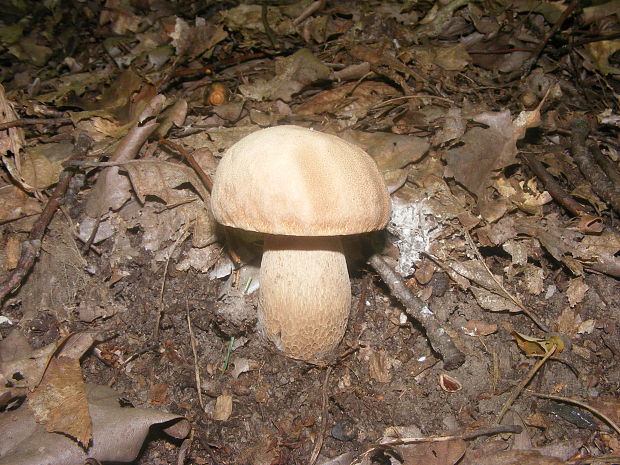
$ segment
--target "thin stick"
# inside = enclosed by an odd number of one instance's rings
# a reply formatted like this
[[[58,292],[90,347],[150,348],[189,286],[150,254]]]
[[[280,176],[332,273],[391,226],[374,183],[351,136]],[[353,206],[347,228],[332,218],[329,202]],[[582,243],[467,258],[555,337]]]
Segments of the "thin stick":
[[[193,156],[182,146],[165,139],[160,139],[159,143],[171,148],[179,153],[186,159],[190,166],[194,169],[209,192],[213,191],[212,190],[213,184],[212,180],[209,175],[207,175],[197,162]],[[209,149],[203,148],[204,151]],[[209,150],[209,154],[212,155],[212,154]]]
[[[62,198],[68,189],[73,173],[69,171],[64,171],[61,175],[58,183],[39,218],[34,225],[27,240],[22,243],[22,250],[20,258],[16,267],[11,274],[0,286],[0,303],[2,303],[7,295],[18,287],[32,268],[39,254],[41,246],[41,241],[45,232],[61,202]]]
[[[514,389],[499,413],[496,419],[496,423],[499,424],[507,411],[525,388],[526,386],[537,372],[550,357],[554,354],[557,349],[557,345],[554,343],[550,350],[548,351],[542,359],[537,362],[527,375]]]
[[[321,423],[318,437],[309,460],[309,465],[314,465],[319,455],[323,445],[327,423],[328,405],[328,382],[333,368],[329,366],[326,371],[325,377],[322,389]]]
[[[558,19],[553,25],[542,41],[538,45],[534,51],[532,56],[525,61],[523,69],[522,79],[525,79],[530,73],[533,67],[551,38],[553,37],[568,18],[573,14],[579,5],[579,0],[573,0],[562,13]]]
[[[518,425],[498,425],[496,426],[488,427],[453,435],[441,436],[403,438],[382,442],[381,444],[390,446],[411,444],[433,442],[442,442],[454,440],[470,440],[482,436],[489,436],[497,434],[510,433],[518,434],[522,431],[522,427]]]
[[[58,124],[71,123],[73,119],[66,117],[61,117],[57,118],[27,118],[11,121],[0,123],[0,131],[12,128],[30,125],[43,124]]]
[[[402,277],[385,262],[381,256],[373,253],[368,262],[381,277],[390,289],[392,293],[405,307],[406,313],[420,323],[426,331],[426,336],[432,347],[436,352],[442,356],[446,370],[451,370],[457,368],[463,364],[465,360],[465,356],[456,346],[451,338],[432,312],[424,302],[412,293],[405,283]]]
[[[487,272],[496,284],[503,292],[505,296],[521,309],[521,311],[527,315],[540,329],[546,332],[550,332],[550,328],[542,322],[514,296],[508,291],[490,270],[487,265],[474,242],[469,232],[464,227],[463,229],[464,235],[470,247]]]
[[[527,390],[526,392],[538,397],[570,403],[577,405],[593,413],[601,418],[605,421],[620,435],[620,426],[613,421],[610,417],[604,414],[604,413],[593,407],[576,399],[553,395],[538,393],[533,391]]]
[[[586,210],[584,206],[575,200],[568,194],[545,168],[539,160],[532,154],[522,152],[520,156],[524,159],[531,170],[540,180],[543,184],[546,191],[547,190],[554,200],[572,214],[576,216],[590,216],[590,213]]]
[[[160,290],[158,310],[156,314],[155,323],[153,333],[153,340],[157,340],[159,335],[159,327],[161,319],[162,314],[164,309],[163,299],[167,276],[167,273],[170,260],[174,252],[180,243],[181,243],[188,237],[189,233],[189,229],[193,223],[188,223],[184,228],[180,236],[175,242],[171,248],[169,253],[165,264],[164,273]]]
[[[317,0],[308,6],[298,17],[293,20],[293,26],[296,26],[302,23],[306,19],[317,11],[321,9],[325,4],[326,0]]]
[[[192,351],[193,352],[194,362],[195,375],[196,387],[198,394],[198,399],[202,410],[204,411],[204,405],[201,388],[201,380],[200,371],[198,363],[198,357],[195,337],[193,331],[191,323],[188,300],[186,298],[186,315],[189,333]]]

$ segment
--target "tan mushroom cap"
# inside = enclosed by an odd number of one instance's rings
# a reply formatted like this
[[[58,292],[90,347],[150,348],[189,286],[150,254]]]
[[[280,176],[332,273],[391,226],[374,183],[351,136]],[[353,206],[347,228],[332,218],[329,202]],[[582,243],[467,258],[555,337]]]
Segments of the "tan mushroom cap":
[[[383,179],[373,159],[360,148],[335,136],[292,125],[285,125],[260,130],[243,138],[225,152],[216,172],[211,199],[212,210],[217,221],[225,225],[252,231],[281,235],[314,236],[347,235],[382,229],[390,217],[390,199]]]

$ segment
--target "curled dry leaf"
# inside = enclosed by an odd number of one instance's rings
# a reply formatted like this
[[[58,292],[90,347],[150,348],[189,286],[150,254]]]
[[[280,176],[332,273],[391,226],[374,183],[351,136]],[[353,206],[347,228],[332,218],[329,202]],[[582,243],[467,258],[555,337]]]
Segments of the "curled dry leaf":
[[[320,92],[306,100],[300,105],[295,108],[296,113],[302,115],[312,115],[330,112],[341,118],[351,119],[354,121],[365,116],[372,105],[383,101],[386,97],[395,96],[400,94],[396,89],[386,83],[371,81],[365,81],[361,83],[352,82],[341,85],[331,89]]]
[[[82,465],[89,456],[100,462],[131,462],[136,458],[152,425],[168,423],[175,420],[175,424],[165,427],[164,432],[178,439],[186,437],[190,429],[189,422],[177,415],[164,413],[149,409],[122,407],[119,401],[119,395],[109,387],[86,384],[85,389],[88,401],[88,408],[92,421],[92,441],[90,447],[85,450],[66,436],[45,431],[44,427],[38,424],[28,402],[13,411],[0,413],[0,465],[38,465],[44,463],[61,463],[65,465]]]
[[[6,222],[18,219],[27,216],[34,215],[41,212],[42,207],[39,201],[29,196],[21,189],[13,185],[0,186],[0,224]]]

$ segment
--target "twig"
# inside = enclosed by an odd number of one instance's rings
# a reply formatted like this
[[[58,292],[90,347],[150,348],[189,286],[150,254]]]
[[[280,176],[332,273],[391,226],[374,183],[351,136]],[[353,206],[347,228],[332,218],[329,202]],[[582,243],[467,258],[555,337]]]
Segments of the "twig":
[[[329,366],[326,371],[322,389],[322,397],[321,418],[320,431],[319,429],[317,440],[315,444],[309,460],[309,465],[314,465],[319,455],[323,445],[326,430],[328,410],[328,382],[333,368]]]
[[[302,23],[306,19],[313,14],[324,7],[326,0],[317,0],[308,6],[298,17],[293,20],[293,26],[296,26]]]
[[[153,333],[153,340],[157,341],[159,336],[159,327],[164,307],[163,299],[167,276],[168,269],[170,260],[174,252],[180,243],[182,243],[189,236],[189,230],[193,223],[188,223],[182,231],[180,235],[170,249],[164,268],[164,273],[160,290],[159,299],[159,303],[155,319],[155,323]]]
[[[540,179],[544,186],[545,190],[547,190],[554,200],[572,214],[576,216],[591,216],[589,212],[580,203],[575,200],[566,192],[533,154],[525,153],[520,153],[521,157],[525,160],[528,166],[535,175]]]
[[[482,428],[472,431],[459,434],[445,436],[441,436],[402,438],[392,440],[384,441],[379,444],[368,449],[356,457],[350,464],[355,465],[366,463],[364,459],[369,455],[379,451],[386,453],[395,457],[401,462],[403,462],[402,458],[398,452],[393,446],[415,444],[420,443],[443,442],[458,440],[470,440],[482,436],[487,436],[505,433],[513,433],[517,434],[522,431],[522,427],[518,425],[498,425],[498,426]]]
[[[525,79],[529,74],[549,41],[557,32],[564,23],[573,13],[579,5],[579,0],[573,0],[564,11],[543,39],[538,45],[534,51],[531,57],[524,62],[522,73],[522,79]]]
[[[469,232],[463,227],[463,232],[467,242],[474,253],[489,275],[500,289],[503,291],[505,297],[509,299],[541,329],[546,332],[550,332],[550,328],[540,320],[528,309],[514,296],[509,292],[491,271],[488,267],[479,250],[475,244]]]
[[[465,356],[456,346],[451,338],[432,312],[424,302],[412,293],[405,283],[402,277],[387,264],[379,254],[373,254],[368,261],[368,262],[381,277],[383,281],[387,284],[393,294],[405,307],[407,314],[420,323],[426,331],[426,335],[432,347],[443,358],[445,370],[449,370],[455,369],[463,364],[465,360]]]
[[[601,418],[605,421],[620,435],[620,426],[613,421],[610,417],[606,415],[602,412],[595,408],[587,404],[576,399],[553,395],[547,394],[538,393],[533,391],[527,390],[526,392],[538,397],[543,398],[564,402],[571,403],[579,406],[593,413]]]
[[[538,361],[525,377],[513,390],[501,410],[497,416],[496,421],[499,424],[507,411],[525,388],[528,383],[530,382],[533,377],[543,365],[555,352],[558,346],[554,343],[550,350],[546,352],[545,356]]]
[[[212,190],[213,184],[211,177],[207,175],[197,162],[193,156],[182,146],[165,139],[160,139],[159,143],[171,148],[179,153],[186,159],[190,166],[194,169],[209,192],[213,191]],[[208,150],[207,148],[202,150]]]
[[[58,118],[27,118],[11,121],[0,123],[0,131],[2,131],[11,128],[25,126],[29,125],[44,124],[59,124],[70,123],[72,122],[71,118],[65,117],[60,117]]]
[[[271,44],[274,49],[278,49],[277,38],[276,34],[270,26],[268,22],[268,16],[267,18],[268,10],[267,3],[263,3],[261,9],[261,18],[264,28],[264,30]]]
[[[522,431],[522,427],[518,425],[496,425],[498,426],[487,427],[465,432],[464,433],[444,436],[419,437],[417,438],[401,438],[383,442],[381,444],[390,446],[434,442],[444,442],[454,440],[470,440],[482,436],[489,436],[506,433],[513,433],[518,434]]]
[[[202,395],[200,369],[199,369],[197,349],[196,342],[192,327],[189,309],[189,304],[186,298],[186,315],[191,346],[193,354],[194,360],[194,367],[195,375],[196,387],[198,394],[198,399],[202,410],[204,411],[204,404]]]
[[[604,200],[610,204],[615,211],[620,212],[620,194],[614,185],[607,178],[602,170],[594,161],[586,147],[585,143],[590,129],[588,121],[584,118],[574,118],[571,122],[571,151],[574,160],[582,174],[590,183],[595,193]]]
[[[588,142],[588,147],[598,165],[600,166],[613,184],[618,188],[620,185],[620,172],[616,164],[612,162],[609,158],[602,153],[597,143],[593,141]]]
[[[40,252],[42,238],[56,211],[61,204],[61,200],[68,188],[74,172],[68,171],[64,171],[60,176],[58,183],[39,218],[34,225],[27,240],[22,243],[22,250],[20,258],[16,267],[9,277],[0,285],[0,304],[4,301],[5,297],[19,286],[25,277],[31,270]]]

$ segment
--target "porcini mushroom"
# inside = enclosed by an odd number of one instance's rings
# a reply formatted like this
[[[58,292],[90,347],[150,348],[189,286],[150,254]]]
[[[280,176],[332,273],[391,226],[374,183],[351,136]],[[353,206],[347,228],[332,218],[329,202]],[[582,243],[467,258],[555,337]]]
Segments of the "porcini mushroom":
[[[216,171],[211,200],[212,210],[217,221],[226,226],[265,233],[263,258],[261,264],[258,321],[262,331],[286,356],[306,360],[320,360],[336,347],[344,334],[350,309],[351,291],[347,267],[340,236],[367,232],[384,228],[390,216],[390,198],[384,181],[373,159],[360,148],[335,136],[292,125],[285,125],[260,130],[243,138],[225,152]]]

